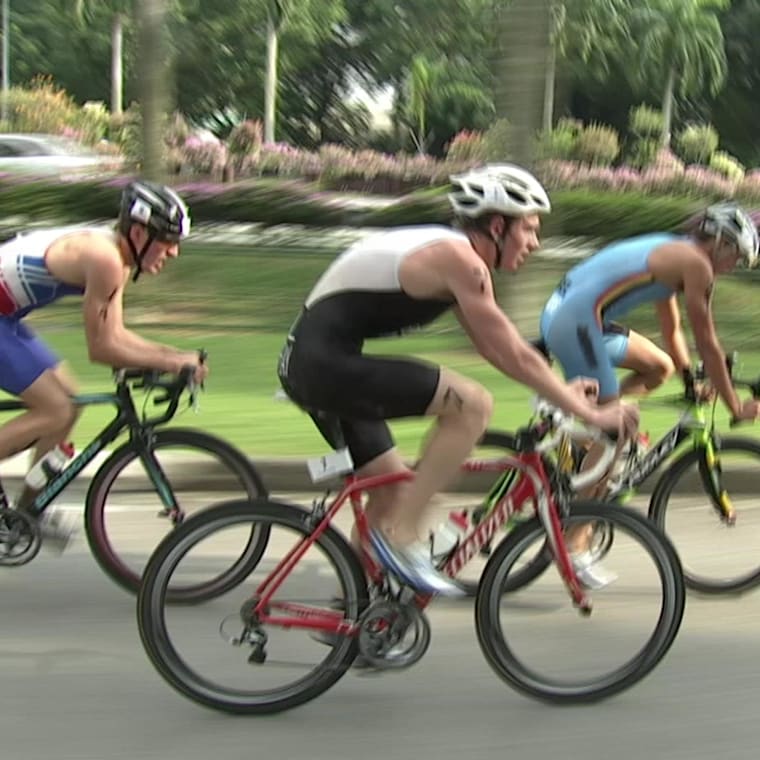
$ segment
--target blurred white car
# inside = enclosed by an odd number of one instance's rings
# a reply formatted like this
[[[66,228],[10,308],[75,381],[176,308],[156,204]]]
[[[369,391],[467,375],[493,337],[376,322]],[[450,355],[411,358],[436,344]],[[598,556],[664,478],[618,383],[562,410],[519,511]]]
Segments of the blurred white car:
[[[12,173],[42,175],[84,174],[108,172],[117,169],[120,163],[118,157],[102,155],[70,138],[49,134],[0,133],[0,173]]]

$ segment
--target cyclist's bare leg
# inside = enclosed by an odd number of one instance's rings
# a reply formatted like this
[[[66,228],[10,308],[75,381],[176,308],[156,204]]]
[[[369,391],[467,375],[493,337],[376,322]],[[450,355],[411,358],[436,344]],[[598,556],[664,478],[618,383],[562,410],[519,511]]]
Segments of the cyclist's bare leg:
[[[28,411],[14,418],[0,428],[0,460],[33,446],[35,450],[32,463],[37,461],[58,443],[66,439],[74,426],[79,414],[79,410],[72,401],[71,397],[76,390],[73,378],[64,366],[60,364],[53,370],[46,370],[18,397],[28,406]],[[29,489],[24,489],[16,505],[22,508],[28,504],[35,493]]]
[[[589,547],[593,533],[594,523],[585,523],[568,528],[565,535],[568,550],[572,553],[583,551]],[[604,452],[604,446],[599,443],[591,443],[581,463],[580,471],[585,472],[592,468],[598,463]],[[608,475],[605,475],[602,479],[590,486],[578,495],[582,498],[596,499],[603,497],[607,487]],[[599,404],[603,405],[620,398],[616,396],[600,399]]]
[[[667,353],[650,340],[638,333],[630,331],[628,337],[628,342],[625,357],[619,366],[633,371],[621,381],[620,395],[642,395],[648,393],[661,385],[675,373],[675,367],[673,361]]]
[[[488,391],[477,383],[449,369],[441,368],[439,383],[433,399],[426,413],[438,417],[428,436],[416,469],[415,478],[402,486],[400,496],[393,510],[394,522],[392,532],[389,536],[396,544],[405,545],[423,539],[426,510],[433,495],[441,491],[458,476],[461,466],[486,428],[492,414],[493,400]]]
[[[370,528],[377,528],[384,532],[389,538],[393,538],[394,517],[402,489],[402,482],[390,485],[374,488],[369,493],[365,507],[365,511]],[[398,450],[394,447],[378,456],[357,470],[358,477],[368,477],[409,471]],[[351,533],[351,541],[353,546],[358,549],[360,544],[357,528],[353,526]]]

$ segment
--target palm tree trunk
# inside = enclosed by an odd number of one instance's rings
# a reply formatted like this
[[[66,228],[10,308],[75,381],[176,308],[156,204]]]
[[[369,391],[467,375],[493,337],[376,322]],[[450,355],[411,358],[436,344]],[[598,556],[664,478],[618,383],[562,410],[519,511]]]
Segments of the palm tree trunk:
[[[514,0],[504,12],[497,56],[498,62],[496,96],[497,114],[510,122],[510,155],[504,157],[529,165],[533,160],[535,134],[542,126],[547,62],[549,58],[551,26],[550,0]]]
[[[111,64],[111,111],[113,115],[121,115],[123,102],[123,74],[122,67],[123,45],[123,18],[122,14],[118,12],[114,14],[112,29]]]
[[[663,97],[662,105],[663,123],[660,141],[661,147],[666,148],[670,146],[672,122],[674,93],[676,73],[675,65],[670,67]]]
[[[509,143],[503,159],[530,166],[534,158],[536,133],[541,127],[545,112],[545,99],[551,30],[550,0],[514,0],[504,11],[499,43],[496,97],[497,114],[510,122]],[[499,278],[498,298],[520,329],[533,336],[537,331],[539,302],[530,296],[531,290],[513,276]]]
[[[165,171],[163,160],[163,125],[167,107],[167,89],[166,84],[167,74],[166,45],[164,41],[167,0],[137,0],[135,5],[138,38],[139,90],[139,97],[142,109],[142,164],[141,173],[148,179],[162,181]]]
[[[267,21],[267,44],[265,94],[264,142],[273,144],[275,132],[275,109],[276,103],[277,79],[278,35],[274,20],[269,14]]]
[[[542,129],[545,133],[551,131],[553,123],[556,73],[556,50],[550,39],[548,48],[548,52],[545,76]]]

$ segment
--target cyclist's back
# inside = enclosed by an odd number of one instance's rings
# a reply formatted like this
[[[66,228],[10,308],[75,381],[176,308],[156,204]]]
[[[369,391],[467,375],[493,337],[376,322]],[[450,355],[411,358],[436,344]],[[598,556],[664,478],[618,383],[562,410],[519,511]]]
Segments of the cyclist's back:
[[[673,234],[658,233],[634,237],[608,245],[573,268],[567,273],[546,304],[542,318],[542,331],[549,326],[558,308],[562,305],[562,320],[567,319],[571,306],[586,315],[590,310],[603,322],[616,318],[642,303],[664,299],[672,294],[672,289],[656,280],[648,265],[649,258],[653,251],[664,243],[677,239]]]
[[[83,287],[66,283],[52,274],[46,263],[46,253],[52,244],[68,235],[92,232],[114,236],[113,232],[107,228],[71,227],[59,227],[43,230],[38,230],[17,236],[0,246],[0,315],[17,319],[21,318],[33,310],[44,306],[66,295],[81,295],[84,291]]]
[[[453,300],[412,296],[404,291],[399,281],[399,268],[406,257],[432,243],[450,239],[466,239],[463,234],[446,227],[430,225],[426,226],[404,227],[371,235],[354,244],[336,259],[319,280],[305,301],[304,310],[297,323],[296,331],[307,330],[312,339],[320,335],[332,342],[339,340],[360,345],[363,339],[393,334],[428,324],[453,305]]]

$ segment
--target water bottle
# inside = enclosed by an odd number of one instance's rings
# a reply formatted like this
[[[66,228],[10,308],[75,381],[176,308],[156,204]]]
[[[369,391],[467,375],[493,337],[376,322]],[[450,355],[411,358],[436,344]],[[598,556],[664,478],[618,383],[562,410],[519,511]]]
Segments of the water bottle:
[[[62,470],[74,454],[74,446],[71,442],[58,444],[41,458],[38,462],[34,464],[25,477],[25,482],[28,487],[35,490],[40,490],[58,473]]]
[[[466,535],[468,527],[468,516],[466,511],[451,511],[449,515],[447,521],[439,526],[437,530],[431,532],[430,538],[431,544],[431,553],[434,563],[438,564],[452,554],[458,546],[461,539]]]

